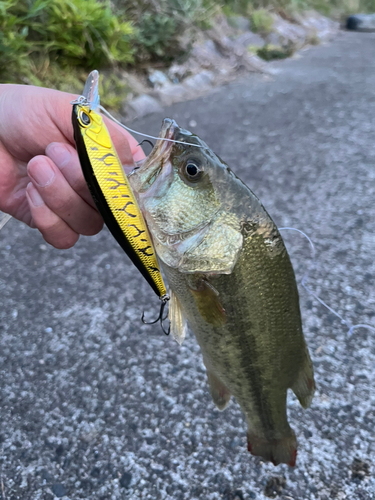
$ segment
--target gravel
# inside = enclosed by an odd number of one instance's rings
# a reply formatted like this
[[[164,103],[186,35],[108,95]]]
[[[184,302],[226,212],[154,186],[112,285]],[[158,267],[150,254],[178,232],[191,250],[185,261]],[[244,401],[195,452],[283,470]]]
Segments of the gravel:
[[[209,396],[204,367],[196,341],[190,334],[181,347],[161,332],[158,326],[143,326],[139,319],[144,309],[148,318],[157,314],[158,300],[106,230],[91,238],[84,238],[70,251],[58,251],[45,244],[38,233],[12,219],[0,232],[0,385],[0,477],[3,500],[80,499],[263,500],[274,497],[286,500],[375,499],[374,458],[375,376],[375,333],[360,327],[349,336],[348,327],[301,288],[301,304],[305,333],[316,369],[317,393],[311,408],[304,412],[291,394],[288,403],[289,419],[299,439],[297,467],[273,466],[249,455],[246,449],[246,427],[242,413],[234,401],[224,413],[216,410]],[[170,116],[200,135],[259,196],[279,226],[303,229],[315,242],[318,260],[308,279],[309,287],[350,323],[367,323],[375,327],[374,251],[375,239],[375,61],[373,55],[375,33],[343,33],[329,45],[311,48],[292,59],[274,65],[274,76],[251,75],[195,101],[180,103],[131,124],[134,128],[157,135],[163,116]],[[297,232],[283,233],[300,281],[311,261],[310,246]]]

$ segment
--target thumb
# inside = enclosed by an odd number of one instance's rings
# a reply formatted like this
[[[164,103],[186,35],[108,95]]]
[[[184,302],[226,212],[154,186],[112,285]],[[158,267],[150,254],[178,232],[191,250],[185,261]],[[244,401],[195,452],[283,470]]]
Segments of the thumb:
[[[124,165],[134,168],[134,161],[138,161],[144,158],[144,154],[142,148],[138,146],[138,142],[132,135],[110,119],[104,117],[105,123],[109,131],[113,143],[121,161]],[[54,109],[60,110],[58,115],[60,119],[56,124],[61,130],[64,135],[72,145],[74,145],[73,132],[73,128],[71,122],[71,101],[78,97],[75,95],[48,89],[43,89],[43,96],[48,96],[50,106],[49,110]],[[38,89],[34,88],[34,92],[38,92]],[[57,139],[54,138],[46,144]],[[53,113],[50,118],[54,119]]]

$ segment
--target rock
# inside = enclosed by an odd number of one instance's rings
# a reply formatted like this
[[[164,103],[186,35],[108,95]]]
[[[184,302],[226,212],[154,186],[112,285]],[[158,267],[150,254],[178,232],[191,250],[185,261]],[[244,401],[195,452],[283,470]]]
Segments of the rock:
[[[263,72],[264,63],[261,63],[259,58],[253,54],[249,52],[247,48],[243,45],[232,39],[226,36],[222,36],[215,39],[216,46],[218,47],[222,55],[221,60],[221,69],[225,69],[229,74],[243,69],[250,71]],[[215,70],[217,71],[219,67],[216,63]]]
[[[241,31],[248,31],[250,28],[250,23],[249,19],[243,16],[230,16],[232,17],[228,17],[228,24],[233,27]]]
[[[56,449],[55,452],[57,457],[61,456],[63,454],[64,450],[63,445],[61,444],[59,444]],[[52,329],[51,330],[52,332]]]
[[[47,471],[49,470],[43,469],[40,474],[41,474],[41,478],[45,483],[49,483],[53,481],[53,476]]]
[[[229,36],[233,35],[233,29],[228,22],[228,18],[227,17],[223,15],[218,15],[220,16],[215,17],[215,22],[211,29],[207,31],[209,37],[213,39],[223,36]]]
[[[153,113],[162,111],[162,107],[156,99],[149,95],[144,94],[137,97],[128,103],[125,107],[124,112],[129,115],[138,117]],[[175,87],[171,85],[172,88]]]
[[[132,480],[132,474],[128,472],[124,472],[121,476],[120,480],[119,481],[120,486],[127,489],[129,488]]]
[[[57,483],[58,484],[53,484],[51,487],[52,493],[58,498],[60,498],[67,495],[67,493],[66,489],[63,484]]]
[[[250,52],[246,52],[242,58],[245,64],[244,64],[247,71],[258,72],[265,72],[265,73],[269,72],[268,68],[266,67],[266,63],[257,55]]]
[[[279,46],[281,42],[281,40],[279,34],[272,32],[268,34],[266,38],[266,44],[268,45]]]
[[[357,458],[355,458],[352,463],[351,466],[352,475],[352,479],[363,480],[365,476],[369,476],[370,474],[370,467],[368,463],[361,460]]]
[[[200,67],[207,68],[214,68],[222,62],[222,56],[213,40],[207,40],[202,44],[198,44],[194,46],[191,52],[191,58],[195,60],[199,65]]]
[[[90,476],[94,478],[98,478],[100,475],[100,468],[98,466],[94,466],[91,470],[90,472]]]
[[[171,85],[171,82],[165,73],[159,70],[151,70],[148,79],[151,84],[154,88],[162,88],[160,87]]]
[[[135,95],[135,96],[140,95],[146,93],[149,89],[145,82],[139,75],[135,74],[132,72],[121,71],[120,76],[121,76],[121,80],[126,83],[127,86],[131,89],[131,93]]]
[[[265,41],[261,36],[250,31],[248,31],[235,38],[235,43],[247,48],[250,46],[258,47],[262,47],[265,45]]]
[[[307,13],[301,14],[295,14],[293,17],[296,22],[306,30],[307,36],[307,41],[310,41],[315,38],[320,42],[328,41],[330,39],[338,32],[339,28],[339,23],[332,20],[313,11]]]
[[[180,101],[188,97],[189,92],[184,86],[183,84],[177,84],[159,89],[156,96],[160,99],[163,104],[168,105],[172,104],[172,103]]]
[[[140,95],[129,102],[124,111],[133,117],[146,115],[155,112],[161,112],[161,105],[168,105],[201,95],[215,85],[231,80],[238,71],[273,73],[278,71],[259,57],[261,49],[267,52],[268,46],[275,46],[278,57],[287,57],[307,43],[329,39],[338,30],[338,24],[315,12],[293,16],[294,22],[290,22],[273,13],[273,30],[265,40],[259,35],[249,31],[249,21],[245,17],[233,16],[229,20],[224,16],[219,16],[211,29],[201,33],[193,45],[189,58],[182,64],[175,63],[165,72],[153,69],[149,73],[148,81],[153,87],[152,92],[148,87],[141,92],[136,89],[134,93]],[[145,85],[146,81],[140,78],[133,83],[137,87]],[[248,49],[255,46],[254,50]]]
[[[229,57],[233,52],[236,56],[241,55],[242,55],[244,51],[244,47],[238,44],[233,40],[227,36],[223,36],[221,37],[217,37],[215,41],[222,55]]]
[[[174,63],[168,70],[168,77],[174,84],[178,83],[184,78],[185,78],[191,74],[191,70],[189,68],[189,64],[178,64]]]
[[[346,22],[346,27],[348,30],[365,31],[375,31],[375,14],[357,14],[349,16]]]
[[[282,491],[286,484],[286,479],[283,477],[271,477],[267,482],[264,493],[266,497],[272,498],[276,498]]]
[[[194,97],[206,91],[211,88],[215,80],[215,76],[213,72],[207,70],[203,70],[196,74],[188,77],[182,83],[162,88],[158,90],[157,97],[161,100],[163,104],[168,105],[174,102],[176,102]]]
[[[210,71],[204,70],[199,73],[195,75],[191,76],[184,80],[183,84],[185,88],[191,91],[197,92],[201,92],[206,90],[211,87],[214,81],[214,74]]]
[[[274,24],[273,22],[272,32],[276,34],[279,38],[279,43],[275,43],[275,45],[288,45],[292,44],[296,48],[301,48],[305,44],[306,40],[306,30],[301,26],[297,24],[292,23],[282,18],[278,14],[273,14]],[[270,43],[274,42],[266,40]]]

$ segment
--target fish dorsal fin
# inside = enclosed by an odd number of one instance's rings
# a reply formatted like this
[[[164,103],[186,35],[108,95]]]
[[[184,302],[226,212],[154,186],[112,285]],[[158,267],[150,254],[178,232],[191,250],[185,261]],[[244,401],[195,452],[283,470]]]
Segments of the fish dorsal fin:
[[[218,217],[214,220],[201,242],[186,252],[178,266],[180,272],[212,274],[230,274],[232,271],[237,260],[243,244],[243,237],[239,228],[236,218],[225,212],[221,212]]]
[[[170,321],[170,332],[172,336],[176,341],[180,346],[185,338],[187,330],[187,321],[182,311],[179,300],[173,291],[171,289],[170,293],[169,310],[168,316]]]

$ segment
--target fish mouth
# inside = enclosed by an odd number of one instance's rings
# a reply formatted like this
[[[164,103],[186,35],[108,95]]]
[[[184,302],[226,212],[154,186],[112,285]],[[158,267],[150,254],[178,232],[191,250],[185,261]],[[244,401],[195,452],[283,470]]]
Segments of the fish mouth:
[[[173,119],[165,118],[163,122],[159,137],[153,149],[147,159],[146,163],[152,163],[157,160],[169,154],[172,147],[179,128],[177,124]]]
[[[157,141],[148,157],[137,164],[137,168],[131,174],[132,178],[131,181],[136,191],[143,193],[151,188],[161,173],[167,174],[166,170],[170,170],[170,158],[171,150],[174,144],[174,139],[178,133],[179,129],[178,125],[173,119],[165,118]]]
[[[180,128],[178,126],[177,124],[174,120],[169,118],[165,118],[163,121],[162,127],[159,135],[159,139],[174,139],[174,135],[176,130]]]

